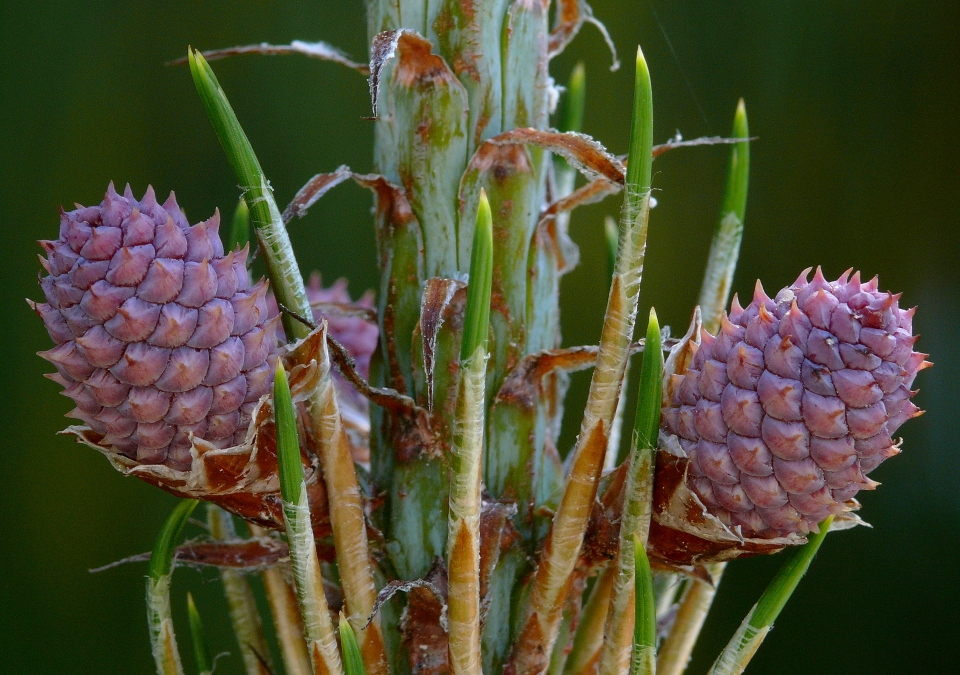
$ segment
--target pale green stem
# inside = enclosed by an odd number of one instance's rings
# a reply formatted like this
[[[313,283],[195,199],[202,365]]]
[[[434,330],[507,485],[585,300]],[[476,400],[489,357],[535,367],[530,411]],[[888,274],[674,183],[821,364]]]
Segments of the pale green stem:
[[[688,587],[681,600],[673,626],[660,648],[657,667],[659,675],[682,675],[686,668],[701,630],[711,606],[726,563],[718,563],[707,567],[713,579],[713,585],[697,580],[690,581]]]
[[[170,601],[170,593],[171,575],[166,575],[157,580],[147,579],[147,610],[153,656],[158,675],[183,675],[184,673],[178,650],[173,624]]]
[[[358,481],[349,440],[340,415],[329,355],[326,343],[327,325],[324,320],[321,329],[322,340],[317,361],[320,373],[318,388],[308,404],[308,413],[316,451],[320,461],[327,490],[331,497],[329,513],[334,540],[338,570],[346,607],[364,659],[365,669],[370,675],[387,675],[388,667],[379,617],[369,618],[373,615],[377,591],[369,552],[362,494]]]
[[[452,466],[447,553],[449,562],[448,609],[450,666],[452,675],[481,675],[479,570],[480,473],[483,450],[484,402],[484,387],[486,371],[486,351],[479,345],[469,359],[461,363],[459,390],[452,451]]]
[[[263,632],[262,621],[250,583],[246,576],[233,570],[223,569],[221,574],[231,622],[239,647],[247,675],[269,675],[269,648]],[[216,505],[208,504],[208,524],[213,538],[217,540],[229,540],[237,537],[231,515]],[[262,657],[267,663],[261,662]]]
[[[617,467],[622,441],[622,428],[626,405],[626,394],[622,393],[618,401],[609,435],[608,446],[604,461],[604,470],[611,470]],[[629,369],[625,368],[620,391],[625,393],[630,383],[629,373]]]
[[[170,592],[175,551],[187,520],[199,502],[195,499],[187,499],[178,503],[160,531],[151,556],[149,572],[146,583],[146,598],[148,623],[153,657],[158,675],[183,675],[183,668],[178,650],[171,609]]]
[[[611,470],[627,457],[621,457],[620,447],[622,443],[621,438],[623,421],[626,405],[626,395],[620,395],[609,435],[608,447],[604,463],[605,469]],[[615,273],[618,247],[619,231],[615,220],[608,215],[604,221],[604,234],[607,252],[607,265],[611,278]],[[626,392],[629,385],[629,365],[624,371],[621,387],[621,392]]]
[[[620,541],[616,562],[616,571],[604,634],[604,640],[598,671],[599,675],[620,675],[629,669],[633,647],[635,588],[635,555],[633,543],[634,536],[645,545],[649,529],[653,480],[654,450],[634,448],[631,453],[630,462],[631,473],[628,477],[626,491],[627,497],[621,521]]]
[[[456,408],[453,423],[447,547],[448,573],[448,622],[450,667],[452,675],[481,675],[480,596],[480,558],[481,470],[484,443],[485,409],[485,387],[493,258],[492,216],[485,192],[481,189],[472,249],[471,274],[467,292]]]
[[[312,670],[303,632],[302,621],[298,611],[296,594],[284,578],[283,572],[275,566],[264,571],[261,575],[269,605],[286,675],[310,675]],[[259,537],[267,535],[267,531],[260,527],[250,524],[251,536]]]
[[[342,675],[343,671],[333,626],[325,596],[310,514],[294,409],[287,378],[282,364],[279,360],[275,372],[273,401],[276,430],[277,455],[284,519],[295,585],[308,648],[315,675]]]
[[[324,592],[320,566],[312,527],[305,483],[301,483],[299,503],[283,501],[283,509],[295,583],[307,646],[315,675],[341,675],[343,671],[335,637],[335,631]]]

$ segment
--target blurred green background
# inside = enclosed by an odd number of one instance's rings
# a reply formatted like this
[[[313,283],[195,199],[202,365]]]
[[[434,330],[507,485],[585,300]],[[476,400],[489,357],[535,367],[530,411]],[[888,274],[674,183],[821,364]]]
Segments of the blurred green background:
[[[654,2],[595,0],[594,12],[609,28],[627,66],[613,74],[600,35],[589,25],[551,69],[561,82],[577,60],[585,60],[589,79],[585,129],[615,151],[626,152],[634,46],[640,41],[653,71],[657,140],[728,132],[736,100],[745,96],[754,142],[747,226],[735,288],[748,297],[757,278],[773,293],[810,265],[822,264],[832,278],[853,265],[920,308],[914,324],[937,367],[920,375],[918,403],[929,412],[903,429],[905,453],[873,474],[886,485],[863,498],[865,519],[875,526],[831,536],[751,668],[752,673],[948,673],[960,663],[960,472],[957,467],[960,300],[960,214],[960,4],[953,0],[918,2]],[[147,550],[174,500],[150,486],[118,476],[98,454],[56,434],[70,405],[41,374],[50,368],[33,354],[50,340],[22,299],[39,296],[35,239],[57,236],[57,206],[98,203],[109,180],[131,183],[138,196],[150,181],[163,196],[172,188],[193,221],[207,217],[217,205],[230,214],[239,192],[196,96],[187,68],[164,66],[191,45],[209,48],[262,41],[328,40],[361,60],[365,52],[365,16],[362,2],[301,1],[3,1],[0,5],[0,201],[3,211],[0,413],[0,673],[152,673],[143,604],[143,564],[90,575],[87,569]],[[239,58],[214,64],[283,205],[312,174],[344,164],[367,171],[372,153],[366,81],[335,65],[289,56]],[[698,147],[669,153],[654,165],[659,204],[652,216],[642,302],[680,333],[689,321],[718,208],[728,150]],[[305,271],[319,269],[328,281],[349,275],[354,294],[377,284],[368,194],[346,185],[320,202],[291,232]],[[618,208],[614,200],[576,212],[571,228],[584,260],[563,284],[565,344],[596,342],[605,299],[602,218]],[[734,563],[724,580],[690,672],[703,672],[781,562],[768,557]],[[180,571],[174,586],[180,621],[185,589],[192,589],[208,624],[214,651],[232,650],[216,575]],[[580,409],[589,375],[577,378],[568,405]],[[241,673],[237,656],[221,659],[217,673]],[[574,413],[564,435],[568,446],[578,423]]]

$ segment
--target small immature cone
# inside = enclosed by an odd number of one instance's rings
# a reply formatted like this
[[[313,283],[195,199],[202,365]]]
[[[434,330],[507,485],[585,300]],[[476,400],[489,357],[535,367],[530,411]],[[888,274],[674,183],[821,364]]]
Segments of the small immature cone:
[[[353,360],[356,371],[364,380],[369,379],[371,359],[379,344],[379,330],[377,326],[373,292],[369,290],[356,300],[351,299],[347,289],[347,279],[341,278],[325,289],[319,273],[313,272],[306,287],[306,293],[312,312],[312,319],[317,325],[327,320],[327,335],[343,346]],[[335,386],[339,417],[347,431],[354,459],[359,465],[370,466],[369,451],[370,418],[368,401],[340,372],[338,368],[329,370]],[[272,292],[267,293],[268,316],[272,318],[280,313],[276,299]],[[278,326],[278,338],[285,342],[285,332]]]
[[[369,379],[371,359],[378,346],[379,332],[375,319],[375,308],[373,292],[368,291],[354,301],[348,291],[348,281],[342,277],[331,285],[324,287],[320,274],[314,271],[310,277],[306,289],[306,295],[312,310],[312,319],[318,326],[325,318],[328,325],[328,334],[344,346],[354,360],[355,369],[365,379]],[[268,317],[272,318],[280,312],[273,292],[267,292]],[[344,388],[352,389],[351,385],[343,381]],[[283,333],[278,330],[279,339],[284,339]],[[338,395],[342,393],[338,385]]]
[[[62,213],[59,239],[40,242],[48,255],[42,262],[49,275],[39,280],[48,303],[33,304],[57,346],[40,354],[58,369],[52,377],[78,405],[70,414],[104,437],[101,443],[142,464],[164,464],[177,470],[190,468],[191,434],[221,448],[239,444],[245,436],[254,407],[272,384],[270,361],[277,350],[275,319],[267,319],[265,280],[251,287],[246,267],[247,249],[225,253],[218,233],[219,214],[191,228],[172,195],[160,206],[151,187],[138,202],[129,190],[118,196],[111,182],[102,204]]]
[[[850,510],[845,504],[861,490],[877,486],[866,476],[884,460],[901,452],[893,436],[903,422],[922,413],[909,399],[916,393],[909,389],[918,371],[930,365],[924,355],[913,351],[912,310],[900,310],[897,295],[877,291],[877,279],[862,284],[858,274],[829,283],[818,269],[812,281],[805,280],[809,271],[771,300],[758,284],[752,303],[742,309],[735,299],[729,316],[723,317],[717,337],[704,332],[690,368],[666,385],[671,395],[664,408],[662,444],[678,446],[689,460],[685,481],[709,512],[734,532],[750,538],[775,538],[814,531],[826,517]]]

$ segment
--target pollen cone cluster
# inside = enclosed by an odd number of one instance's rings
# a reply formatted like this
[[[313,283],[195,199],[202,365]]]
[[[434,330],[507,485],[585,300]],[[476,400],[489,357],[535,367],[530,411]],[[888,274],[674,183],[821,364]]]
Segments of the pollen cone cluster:
[[[676,436],[689,459],[688,485],[712,514],[747,537],[773,537],[807,533],[828,516],[848,510],[844,504],[861,490],[876,487],[867,475],[884,460],[900,452],[893,435],[905,421],[922,413],[911,401],[910,387],[918,371],[929,365],[924,355],[913,351],[912,310],[900,310],[897,296],[877,290],[877,278],[862,284],[858,274],[829,283],[818,269],[812,281],[806,281],[809,270],[771,301],[758,285],[753,301],[744,309],[735,300],[716,337],[704,331],[691,368],[669,382],[670,399],[662,414],[665,431]]]
[[[223,448],[243,440],[254,405],[273,383],[270,359],[277,349],[276,318],[268,319],[265,280],[251,287],[246,267],[247,249],[225,253],[218,233],[219,215],[190,227],[172,193],[164,204],[159,204],[151,187],[138,202],[128,187],[121,197],[110,184],[102,204],[62,213],[59,239],[40,242],[48,257],[41,260],[49,275],[40,280],[47,302],[33,305],[57,346],[41,355],[58,369],[50,377],[64,386],[63,393],[77,403],[70,415],[103,436],[102,443],[141,463],[164,464],[177,469],[190,468],[191,435]]]

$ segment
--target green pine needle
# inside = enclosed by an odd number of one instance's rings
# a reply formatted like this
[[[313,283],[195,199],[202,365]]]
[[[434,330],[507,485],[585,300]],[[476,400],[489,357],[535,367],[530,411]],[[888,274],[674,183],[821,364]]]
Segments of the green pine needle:
[[[293,250],[270,186],[249,140],[209,64],[199,52],[190,48],[188,52],[188,60],[196,88],[218,138],[243,192],[243,197],[248,205],[252,223],[257,233],[272,289],[280,303],[303,316],[310,316],[309,303]],[[282,319],[287,337],[304,338],[310,329],[285,312]]]
[[[181,538],[186,522],[200,501],[196,499],[184,499],[178,503],[162,527],[155,542],[150,561],[149,576],[152,581],[157,582],[162,578],[170,574],[176,548]]]
[[[732,137],[746,139],[731,146],[728,173],[719,220],[713,239],[698,303],[701,307],[705,329],[715,334],[719,327],[721,315],[729,299],[743,234],[749,176],[749,132],[744,102],[741,98],[738,104],[733,125]]]
[[[655,671],[655,661],[652,657],[656,649],[657,625],[654,588],[651,568],[644,546],[639,537],[634,537],[635,565],[635,612],[633,660],[636,667],[632,675],[653,675],[651,665]],[[648,658],[642,657],[648,654]]]
[[[206,675],[212,672],[212,660],[210,651],[205,638],[201,617],[196,607],[192,594],[187,592],[187,606],[191,635],[194,651],[196,666],[201,675]]]
[[[638,47],[637,52],[634,100],[626,183],[627,192],[633,191],[634,195],[628,194],[628,198],[634,198],[642,195],[650,188],[652,171],[653,123],[652,85],[648,68],[642,50]]]
[[[341,639],[341,646],[345,675],[366,675],[365,669],[356,635],[351,625],[342,610],[339,619],[339,631]]]
[[[750,143],[748,139],[731,145],[730,160],[724,197],[721,212],[721,219],[728,213],[732,212],[736,214],[740,221],[744,222],[747,198],[749,169],[749,155]],[[731,137],[749,139],[749,132],[744,100],[740,99],[736,110]]]
[[[559,130],[565,132],[581,132],[583,122],[585,106],[585,68],[583,62],[578,62],[572,70],[564,99]]]
[[[709,675],[738,675],[743,672],[756,652],[803,577],[820,547],[833,521],[832,515],[819,525],[819,533],[808,536],[808,543],[793,550],[765,591],[758,602],[752,609],[714,664]]]
[[[472,356],[478,346],[482,346],[485,352],[488,338],[491,297],[493,258],[492,215],[486,192],[481,188],[471,259],[470,278],[467,290],[467,299],[461,348],[461,361],[465,361]]]
[[[158,675],[184,675],[177,647],[170,604],[170,588],[172,577],[173,562],[177,545],[181,538],[186,522],[199,502],[195,499],[184,499],[179,502],[168,517],[158,534],[150,560],[148,578],[146,584],[147,617],[153,655]]]
[[[250,241],[250,213],[245,199],[242,196],[239,200],[233,216],[229,238],[227,242],[226,250],[229,251],[244,247]]]
[[[655,449],[657,446],[661,406],[662,375],[664,364],[661,333],[655,309],[651,308],[650,312],[643,357],[634,430],[637,437],[637,449]]]
[[[284,502],[296,505],[300,503],[300,493],[304,480],[304,473],[301,459],[294,407],[285,370],[279,360],[275,371],[274,392],[274,408],[276,428],[277,455],[282,497]]]
[[[240,181],[242,188],[247,191],[255,220],[268,220],[267,206],[262,200],[265,183],[264,174],[254,151],[213,71],[200,52],[191,48],[188,52],[189,65],[197,90],[231,166]]]
[[[336,649],[335,630],[324,594],[322,578],[311,521],[300,451],[294,405],[286,374],[280,361],[275,370],[273,398],[276,432],[277,458],[283,511],[291,564],[304,633],[315,672],[325,672],[334,675],[342,675],[342,662]]]
[[[808,536],[808,543],[792,552],[769,585],[759,601],[750,619],[750,625],[757,629],[772,626],[806,572],[820,547],[833,521],[832,515],[819,525],[819,533]]]

